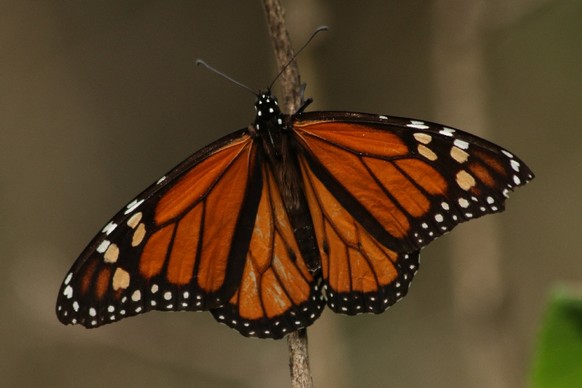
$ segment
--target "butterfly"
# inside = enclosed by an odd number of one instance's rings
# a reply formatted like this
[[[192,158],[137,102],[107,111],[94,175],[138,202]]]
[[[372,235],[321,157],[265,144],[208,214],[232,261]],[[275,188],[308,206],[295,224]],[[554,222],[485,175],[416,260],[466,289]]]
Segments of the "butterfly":
[[[380,313],[405,296],[419,265],[419,251],[431,241],[453,229],[459,223],[503,210],[509,192],[534,178],[532,171],[514,154],[486,140],[454,128],[420,120],[373,114],[329,111],[305,112],[306,104],[293,115],[283,114],[270,90],[257,94],[255,122],[197,151],[140,194],[110,220],[84,250],[65,277],[59,292],[56,313],[63,324],[80,324],[90,329],[152,310],[171,311],[210,311],[216,320],[239,331],[244,336],[276,339],[313,323],[326,307],[341,314]]]

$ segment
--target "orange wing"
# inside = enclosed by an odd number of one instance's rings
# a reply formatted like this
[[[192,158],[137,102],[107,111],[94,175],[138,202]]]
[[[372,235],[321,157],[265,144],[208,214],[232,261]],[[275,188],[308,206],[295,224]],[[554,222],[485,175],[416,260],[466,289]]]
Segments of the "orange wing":
[[[322,258],[323,278],[329,306],[336,311],[351,314],[368,311],[381,312],[405,294],[410,281],[417,269],[419,249],[463,221],[503,210],[505,198],[510,190],[532,179],[534,175],[517,157],[493,144],[470,134],[436,124],[400,118],[355,113],[309,112],[297,116],[293,125],[306,192]]]
[[[319,316],[324,305],[315,279],[307,269],[298,247],[277,186],[269,168],[262,160],[261,152],[247,133],[239,131],[196,153],[141,194],[109,222],[76,261],[61,287],[57,303],[57,314],[62,323],[80,324],[92,328],[147,311],[211,310],[217,320],[236,329],[244,335],[268,338],[279,338],[292,331],[309,325]]]
[[[211,311],[218,321],[238,330],[242,335],[265,338],[279,338],[300,328],[308,326],[318,318],[325,304],[317,283],[318,277],[310,273],[301,254],[282,200],[280,192],[272,172],[266,163],[262,167],[263,183],[260,201],[241,280],[235,283],[239,285],[234,294],[223,307]]]
[[[244,129],[226,137],[197,152],[137,197],[114,217],[93,240],[74,264],[61,287],[57,303],[57,314],[61,322],[68,324],[78,323],[90,328],[113,322],[123,318],[152,310],[203,310],[219,307],[230,299],[235,291],[232,279],[240,279],[249,242],[260,196],[253,187],[260,186],[261,170],[257,162],[257,150],[252,139]]]

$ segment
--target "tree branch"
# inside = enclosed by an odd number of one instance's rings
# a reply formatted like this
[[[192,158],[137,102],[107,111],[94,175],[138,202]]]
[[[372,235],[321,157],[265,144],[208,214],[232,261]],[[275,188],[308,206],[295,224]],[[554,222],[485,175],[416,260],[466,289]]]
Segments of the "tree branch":
[[[263,0],[267,23],[272,41],[277,62],[280,69],[290,61],[294,54],[289,35],[285,24],[284,13],[279,0]],[[291,333],[287,336],[291,379],[293,388],[313,388],[313,383],[309,363],[307,333],[306,329],[300,329],[299,331]],[[280,82],[282,89],[282,107],[284,112],[288,114],[294,114],[301,105],[301,85],[299,71],[297,64],[294,60],[285,70],[280,77]]]
[[[284,16],[284,12],[280,4],[279,0],[263,0],[267,23],[273,46],[278,66],[280,69],[288,63],[294,55],[294,51],[291,42],[286,26]],[[285,69],[280,78],[280,84],[282,88],[283,109],[285,109],[287,114],[294,114],[301,104],[301,84],[299,70],[295,60]]]

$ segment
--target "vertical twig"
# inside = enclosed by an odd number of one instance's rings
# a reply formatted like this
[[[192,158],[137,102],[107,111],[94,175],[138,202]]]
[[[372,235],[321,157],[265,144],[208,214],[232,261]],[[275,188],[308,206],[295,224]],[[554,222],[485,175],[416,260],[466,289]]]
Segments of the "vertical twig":
[[[280,4],[279,0],[263,0],[268,28],[271,37],[278,66],[280,68],[286,65],[293,56],[294,52],[289,35],[286,27],[283,10]],[[286,114],[293,114],[300,107],[301,101],[301,95],[300,91],[301,85],[299,71],[297,64],[294,60],[286,69],[280,77],[280,84],[282,88],[283,95],[282,96],[283,102],[282,106]]]
[[[279,0],[263,0],[267,23],[273,44],[278,66],[280,68],[286,65],[293,56],[294,53],[284,19],[284,13]],[[307,333],[306,329],[300,329],[299,331],[292,333],[287,336],[288,344],[291,380],[293,388],[309,388],[313,387],[313,383],[309,363]],[[298,67],[294,60],[286,69],[280,77],[280,84],[282,88],[282,107],[285,113],[290,114],[294,113],[301,104],[301,85]]]

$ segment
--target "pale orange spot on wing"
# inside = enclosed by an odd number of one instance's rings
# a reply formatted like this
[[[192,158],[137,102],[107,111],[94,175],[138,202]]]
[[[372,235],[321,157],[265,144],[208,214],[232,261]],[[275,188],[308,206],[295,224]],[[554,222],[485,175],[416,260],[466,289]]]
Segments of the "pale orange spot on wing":
[[[115,243],[111,243],[107,249],[104,254],[104,261],[107,263],[115,263],[117,260],[119,256],[119,248]]]
[[[458,185],[464,190],[468,190],[475,186],[476,182],[474,178],[474,177],[464,170],[460,170],[456,175],[456,180]]]
[[[114,291],[117,291],[125,289],[129,286],[131,278],[128,272],[121,268],[117,268],[113,276],[112,283],[112,287]],[[115,296],[119,297],[119,293]]]
[[[135,230],[133,235],[132,237],[132,241],[131,246],[135,247],[139,246],[142,243],[145,236],[146,235],[146,231],[144,223],[139,223],[139,224]]]
[[[154,233],[148,240],[145,245],[139,261],[139,270],[144,278],[149,279],[154,276],[158,275],[161,271],[165,261],[171,237],[175,226],[171,224]]]

